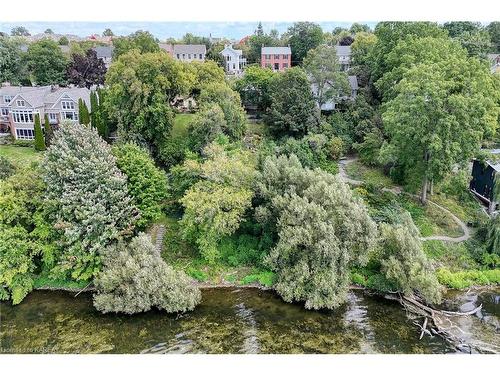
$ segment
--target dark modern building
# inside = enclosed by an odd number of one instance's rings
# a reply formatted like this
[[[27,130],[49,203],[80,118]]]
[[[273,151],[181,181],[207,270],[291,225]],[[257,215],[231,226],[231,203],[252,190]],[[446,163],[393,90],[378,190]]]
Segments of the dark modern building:
[[[500,162],[489,160],[484,163],[478,160],[473,160],[472,179],[470,183],[470,189],[483,203],[487,205],[490,213],[494,212],[498,208],[499,202],[496,201],[494,197],[495,178],[500,172]],[[498,150],[492,150],[492,154],[496,154],[500,155],[500,149]]]

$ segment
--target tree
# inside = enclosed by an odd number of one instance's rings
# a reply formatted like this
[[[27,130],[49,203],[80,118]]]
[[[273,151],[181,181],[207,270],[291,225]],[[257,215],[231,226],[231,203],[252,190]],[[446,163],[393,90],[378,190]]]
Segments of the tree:
[[[275,35],[266,34],[262,32],[262,34],[255,34],[250,36],[246,43],[248,46],[248,51],[246,51],[244,55],[245,55],[249,64],[260,64],[261,60],[261,52],[262,46],[279,46],[281,43],[277,36]]]
[[[491,41],[489,33],[485,30],[480,30],[475,32],[465,32],[456,38],[461,44],[468,52],[470,56],[482,57],[486,57],[487,53],[491,51]]]
[[[323,32],[320,26],[314,23],[308,22],[298,22],[293,24],[287,31],[285,35],[291,48],[292,54],[292,65],[296,65],[300,64],[307,54],[308,51],[315,48],[321,44],[323,40]]]
[[[351,57],[353,65],[364,65],[368,64],[370,54],[373,48],[377,41],[377,37],[373,33],[365,32],[358,32],[353,43],[351,45]]]
[[[212,61],[198,62],[200,61],[194,61],[183,66],[185,70],[186,74],[192,81],[189,85],[191,89],[191,95],[197,99],[203,87],[212,84],[219,84],[224,83],[225,79],[225,75],[224,71],[216,62]]]
[[[296,67],[287,70],[281,74],[277,75],[272,81],[270,100],[271,104],[266,114],[267,123],[275,135],[281,137],[288,135],[296,137],[299,137],[304,135],[318,124],[318,110],[315,103],[308,78],[302,69]]]
[[[247,209],[250,208],[253,195],[253,185],[256,174],[255,163],[249,151],[240,151],[230,154],[217,144],[213,143],[204,150],[208,160],[192,167],[198,169],[201,180],[191,186],[180,200],[184,208],[184,213],[181,223],[185,237],[196,243],[202,256],[211,263],[220,256],[218,246],[221,239],[234,233],[238,228]]]
[[[31,168],[22,168],[5,180],[0,180],[0,300],[12,299],[13,304],[18,304],[32,290],[34,273],[37,266],[51,265],[55,247],[51,240],[51,227],[45,220],[43,213],[43,197],[45,190],[45,186],[42,181],[38,170]]]
[[[338,43],[339,43],[340,46],[350,46],[354,42],[354,38],[350,35],[346,35],[341,38]]]
[[[436,23],[428,22],[408,22],[393,21],[389,22],[379,22],[376,26],[374,31],[377,38],[377,41],[372,51],[370,58],[372,62],[373,66],[372,72],[374,81],[378,80],[383,74],[392,69],[387,67],[387,59],[389,54],[396,45],[402,40],[412,36],[416,38],[425,37],[446,38],[447,32]]]
[[[419,231],[414,225],[409,213],[405,212],[400,223],[392,225],[381,223],[381,238],[379,254],[376,255],[381,264],[381,272],[391,283],[395,285],[400,292],[411,297],[416,293],[427,302],[434,303],[440,303],[442,288],[439,283],[431,265],[428,260],[424,252]]]
[[[416,64],[424,63],[429,64],[442,62],[446,60],[466,58],[466,51],[461,47],[459,43],[453,41],[448,38],[420,37],[416,38],[410,36],[397,44],[386,57],[386,72],[375,84],[385,101],[389,100],[394,97],[395,86],[402,78],[405,72],[412,68]]]
[[[236,141],[241,139],[245,133],[247,120],[245,112],[241,104],[241,100],[238,93],[232,89],[225,83],[211,83],[202,87],[198,102],[200,108],[214,104],[217,104],[223,112],[226,126],[222,129],[223,133],[227,135],[231,141]]]
[[[103,313],[116,312],[131,314],[147,311],[154,306],[169,313],[193,310],[196,305],[201,301],[201,294],[198,288],[192,284],[191,280],[184,272],[175,270],[164,262],[154,247],[148,235],[141,233],[128,244],[122,241],[102,251],[104,268],[95,281],[97,292],[94,296],[94,307]]]
[[[349,187],[337,177],[319,169],[313,170],[302,167],[295,155],[289,156],[269,157],[265,160],[257,188],[257,193],[263,204],[256,209],[256,217],[276,241],[266,260],[266,264],[277,274],[276,290],[286,302],[304,301],[307,309],[334,308],[345,302],[350,282],[350,268],[357,264],[366,264],[368,252],[375,247],[377,232],[376,226],[362,202],[353,196]]]
[[[494,21],[496,22],[491,22],[487,27],[488,32],[489,32],[492,44],[493,49],[496,53],[500,53],[500,21]]]
[[[45,114],[44,119],[45,140],[45,142],[46,147],[50,146],[53,139],[54,135],[53,129],[51,125],[47,114]]]
[[[108,71],[106,81],[107,86],[105,106],[111,120],[117,121],[119,137],[126,141],[135,141],[139,143],[146,143],[152,150],[155,157],[169,136],[173,121],[173,113],[170,103],[177,95],[189,93],[189,85],[181,67],[181,63],[174,60],[165,53],[145,53],[141,54],[136,50],[123,55],[111,65]]]
[[[37,112],[35,115],[34,122],[34,131],[35,143],[34,141],[35,150],[40,151],[45,151],[46,147],[44,137],[41,126],[40,120],[40,116]]]
[[[98,123],[99,119],[98,120],[99,110],[99,106],[98,101],[97,94],[95,91],[91,91],[90,96],[90,122],[93,127],[97,128]]]
[[[66,46],[69,45],[69,41],[67,37],[65,36],[63,36],[59,38],[58,43],[59,45],[64,46],[62,45]]]
[[[152,34],[147,31],[140,30],[126,37],[121,37],[113,38],[113,44],[114,48],[113,55],[113,59],[116,59],[122,55],[134,49],[138,50],[140,54],[141,53],[150,53],[161,52],[158,44],[159,42]]]
[[[342,71],[337,57],[335,48],[325,45],[321,45],[316,48],[309,51],[303,62],[304,69],[311,83],[315,88],[314,95],[319,109],[330,100],[335,99],[339,100],[341,97],[350,94],[350,89],[349,82],[346,73]]]
[[[369,26],[365,24],[354,23],[350,26],[352,27],[348,30],[353,34],[356,34],[356,39],[358,35],[358,33],[370,33],[371,31],[370,27]]]
[[[51,147],[45,153],[44,163],[42,163],[44,180],[47,185],[46,204],[50,214],[49,216],[60,237],[62,248],[54,273],[78,280],[88,280],[97,275],[101,267],[99,251],[120,239],[133,234],[135,224],[139,217],[138,211],[128,193],[126,178],[116,166],[110,147],[98,135],[94,128],[82,125],[63,123],[55,134]]]
[[[44,32],[44,34],[54,34],[53,30],[49,28],[47,28]]]
[[[0,82],[9,82],[14,85],[20,84],[26,81],[27,77],[27,73],[24,65],[23,56],[20,47],[20,42],[14,38],[10,38],[6,36],[2,36],[0,39]]]
[[[12,27],[11,34],[13,36],[30,36],[30,34],[28,30],[25,27],[21,26],[17,26],[13,28]]]
[[[134,202],[141,214],[140,219],[136,222],[137,229],[146,229],[148,225],[156,221],[161,217],[165,202],[168,196],[167,189],[167,177],[163,170],[156,167],[148,152],[134,144],[128,143],[113,147],[113,153],[116,158],[116,162],[117,166],[127,178],[127,185],[130,195],[134,198]]]
[[[228,126],[222,110],[219,105],[215,103],[210,103],[212,104],[205,105],[195,116],[188,126],[190,149],[194,151],[199,152],[219,136],[224,134],[224,130],[227,130]]]
[[[104,84],[106,71],[105,65],[102,59],[97,58],[96,50],[88,49],[84,55],[76,54],[71,54],[71,60],[68,66],[67,70],[68,82],[81,87],[86,87],[89,89],[95,85],[99,86]]]
[[[102,36],[114,36],[114,34],[110,28],[107,28],[103,31]]]
[[[66,58],[61,51],[57,43],[49,39],[45,38],[33,43],[29,45],[26,56],[26,61],[28,68],[33,80],[36,85],[42,85],[65,84],[66,80],[66,69],[67,63]]]
[[[500,112],[498,83],[493,79],[486,66],[476,59],[466,58],[464,59],[450,59],[440,63],[416,65],[405,73],[395,89],[396,97],[383,105],[384,130],[389,137],[389,142],[384,146],[385,152],[392,155],[402,169],[406,183],[417,180],[422,181],[421,202],[426,204],[428,183],[431,179],[436,182],[448,173],[455,164],[468,161],[479,149],[484,134],[493,134],[497,126],[497,117]]]
[[[108,140],[110,128],[109,127],[110,121],[107,109],[104,103],[106,103],[106,99],[107,91],[103,89],[98,89],[96,94],[94,91],[94,101],[97,102],[97,108],[92,112],[93,118],[93,126],[97,129],[98,133],[103,139]]]
[[[492,254],[496,254],[500,256],[500,214],[495,215],[497,216],[491,218],[488,223],[486,239],[486,248],[488,252]]]
[[[90,117],[88,108],[84,100],[80,98],[78,101],[79,115],[79,121],[81,124],[88,125],[90,122]]]
[[[242,78],[238,79],[235,84],[235,88],[239,93],[243,103],[246,107],[251,107],[255,106],[259,110],[265,112],[270,105],[270,86],[273,78],[277,73],[273,72],[271,69],[253,65],[248,67],[245,71],[245,73]]]

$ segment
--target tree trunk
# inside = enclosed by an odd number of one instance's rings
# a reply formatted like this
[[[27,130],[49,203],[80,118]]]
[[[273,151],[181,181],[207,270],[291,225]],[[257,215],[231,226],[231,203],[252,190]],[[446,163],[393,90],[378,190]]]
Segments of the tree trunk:
[[[431,195],[433,195],[433,191],[434,185],[433,179],[432,178],[429,184],[429,195],[433,196]]]
[[[426,206],[427,200],[428,180],[428,179],[427,175],[424,175],[423,184],[422,186],[421,199],[420,199],[422,204]]]

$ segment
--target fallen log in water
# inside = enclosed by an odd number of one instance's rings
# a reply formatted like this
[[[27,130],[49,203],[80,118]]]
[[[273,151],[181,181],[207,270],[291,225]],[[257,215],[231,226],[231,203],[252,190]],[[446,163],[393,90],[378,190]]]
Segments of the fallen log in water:
[[[457,349],[461,351],[470,353],[474,352],[498,354],[500,353],[489,347],[484,347],[480,346],[476,343],[466,343],[456,332],[465,333],[460,327],[453,322],[450,318],[464,316],[470,316],[475,314],[482,309],[482,305],[466,312],[458,312],[435,309],[425,304],[417,297],[412,297],[404,296],[399,293],[393,294],[386,294],[385,298],[398,301],[404,307],[408,314],[415,319],[424,318],[422,325],[416,322],[413,323],[421,329],[420,340],[427,333],[429,336],[438,335],[443,338]]]

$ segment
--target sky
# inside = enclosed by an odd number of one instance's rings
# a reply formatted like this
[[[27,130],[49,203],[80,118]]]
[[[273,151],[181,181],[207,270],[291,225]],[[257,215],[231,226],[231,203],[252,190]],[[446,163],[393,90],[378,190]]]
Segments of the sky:
[[[84,37],[93,34],[101,34],[107,27],[111,28],[115,35],[127,35],[138,30],[146,30],[150,32],[160,40],[164,40],[170,37],[179,38],[188,32],[198,36],[224,37],[237,40],[252,34],[258,25],[258,21],[252,22],[0,22],[0,31],[10,33],[11,29],[16,26],[23,26],[27,28],[32,35],[44,32],[48,27],[58,34],[72,34]],[[281,35],[286,29],[294,23],[291,22],[262,22],[264,31],[268,32],[272,29],[277,29]],[[346,27],[350,27],[351,22],[318,22],[324,31],[332,31],[336,26]],[[373,28],[376,24],[373,22],[364,22]]]

